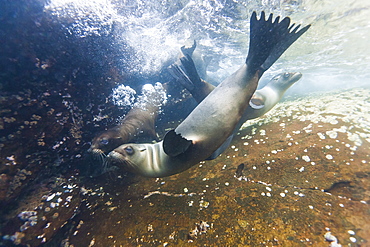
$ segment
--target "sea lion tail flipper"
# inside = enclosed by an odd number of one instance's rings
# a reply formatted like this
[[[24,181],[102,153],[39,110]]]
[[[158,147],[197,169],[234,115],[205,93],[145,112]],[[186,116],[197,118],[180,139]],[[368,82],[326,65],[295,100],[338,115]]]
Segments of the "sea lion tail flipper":
[[[194,62],[191,56],[187,55],[185,57],[181,57],[180,60],[180,65],[183,71],[186,73],[187,77],[191,80],[194,85],[200,85],[202,82],[199,75],[194,63]]]
[[[201,79],[198,73],[194,63],[192,59],[188,54],[184,57],[180,58],[180,64],[175,64],[169,67],[169,71],[174,78],[184,87],[191,93],[195,100],[199,103],[214,89],[213,85]]]
[[[191,58],[195,49],[196,47],[196,42],[194,39],[192,46],[189,47],[183,46],[180,48],[183,56],[180,57],[180,61],[178,61],[172,65],[168,67],[169,73],[186,88],[189,90],[193,90],[194,86],[192,81],[193,80],[188,77],[188,73],[186,72],[182,62],[181,59],[187,56]],[[196,75],[198,75],[197,70],[196,72],[195,65],[194,66],[194,70],[195,68]],[[191,60],[193,63],[192,58]]]
[[[186,56],[180,58],[180,63],[178,64],[174,64],[169,67],[169,71],[172,76],[190,92],[193,93],[196,88],[196,87],[200,87],[203,83],[200,78],[194,63],[190,55],[184,55]]]
[[[295,24],[290,25],[290,18],[286,17],[279,23],[279,15],[273,22],[273,14],[270,14],[267,20],[265,20],[265,12],[262,10],[260,19],[258,21],[256,12],[253,12],[250,22],[250,42],[248,55],[246,61],[249,71],[254,72],[260,70],[261,75],[272,66],[272,65],[285,51],[292,44],[304,33],[307,31],[310,26],[309,24],[298,31],[300,24],[293,29]]]
[[[196,48],[196,40],[194,40],[192,46],[188,47],[185,46],[185,45],[180,48],[182,53],[183,53],[184,56],[188,55],[191,56],[193,55],[194,51]]]
[[[183,153],[192,145],[192,141],[185,138],[175,132],[175,130],[169,130],[171,131],[167,132],[163,140],[163,147],[164,151],[168,156],[173,157],[177,156]]]
[[[181,66],[174,64],[169,67],[168,68],[169,72],[173,78],[177,81],[190,92],[194,90],[195,87],[192,81],[188,76]]]

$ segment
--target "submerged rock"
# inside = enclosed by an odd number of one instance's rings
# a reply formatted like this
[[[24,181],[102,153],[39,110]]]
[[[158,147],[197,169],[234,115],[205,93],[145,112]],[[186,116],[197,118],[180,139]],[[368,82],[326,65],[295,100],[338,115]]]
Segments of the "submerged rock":
[[[189,238],[189,229],[193,229],[193,223],[205,219],[212,223],[212,230],[195,240],[197,245],[247,246],[270,245],[293,246],[329,246],[324,237],[329,227],[334,233],[338,243],[348,246],[363,245],[369,242],[370,230],[369,222],[370,184],[368,179],[370,172],[369,161],[369,128],[367,124],[370,120],[368,95],[370,91],[363,89],[354,89],[350,91],[319,95],[283,102],[267,115],[259,119],[247,122],[228,150],[215,160],[203,162],[185,172],[165,178],[157,179],[138,178],[137,182],[130,185],[124,184],[125,179],[117,178],[113,181],[102,177],[93,184],[87,186],[91,188],[86,195],[87,207],[83,207],[73,221],[77,223],[71,231],[78,233],[68,236],[68,243],[76,245],[141,245],[145,246],[172,245],[185,245]],[[120,176],[118,170],[109,176]],[[243,163],[244,169],[237,167]],[[249,179],[236,179],[241,176]],[[77,230],[79,221],[83,222]],[[238,177],[234,178],[236,169]],[[208,201],[207,208],[203,203]],[[149,224],[152,231],[148,231]]]
[[[38,192],[24,200],[22,206],[14,210],[15,212],[21,208],[25,209],[9,220],[7,224],[3,227],[2,234],[3,244],[9,245],[13,244],[17,245],[38,246],[49,241],[53,237],[77,214],[81,203],[80,190],[77,184],[72,180],[61,183],[48,194],[43,194],[42,190],[36,191]]]

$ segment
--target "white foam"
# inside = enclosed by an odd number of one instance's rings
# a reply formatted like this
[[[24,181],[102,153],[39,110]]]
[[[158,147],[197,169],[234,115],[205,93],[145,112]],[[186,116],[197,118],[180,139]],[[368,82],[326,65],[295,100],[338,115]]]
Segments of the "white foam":
[[[113,89],[112,96],[113,103],[118,106],[125,107],[130,107],[133,105],[135,98],[136,92],[135,90],[128,86],[123,85],[119,85],[119,86]]]

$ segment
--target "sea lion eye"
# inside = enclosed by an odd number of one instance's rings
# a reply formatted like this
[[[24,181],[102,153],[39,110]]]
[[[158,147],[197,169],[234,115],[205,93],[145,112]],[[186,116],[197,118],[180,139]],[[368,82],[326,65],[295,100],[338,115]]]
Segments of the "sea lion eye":
[[[103,139],[99,142],[103,145],[107,145],[109,142],[109,140],[107,139]]]
[[[124,147],[126,148],[124,149],[127,153],[128,154],[130,155],[134,153],[134,149],[130,146],[126,146],[128,147]]]
[[[284,73],[284,77],[287,78],[289,78],[290,74],[288,73]]]

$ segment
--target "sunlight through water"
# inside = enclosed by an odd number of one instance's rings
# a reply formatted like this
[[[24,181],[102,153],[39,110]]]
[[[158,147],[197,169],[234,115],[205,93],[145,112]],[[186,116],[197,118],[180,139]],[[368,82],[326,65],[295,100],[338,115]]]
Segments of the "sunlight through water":
[[[257,4],[252,1],[204,1],[197,0],[181,1],[110,1],[106,0],[94,1],[70,1],[52,0],[44,9],[52,15],[64,21],[69,32],[82,38],[88,35],[102,35],[113,34],[117,42],[115,46],[131,50],[130,56],[126,56],[121,59],[132,73],[148,75],[157,73],[176,58],[180,47],[193,39],[198,41],[197,53],[211,58],[207,72],[210,79],[215,82],[220,82],[239,67],[246,56],[248,41],[249,16],[253,10],[271,12],[275,14],[288,15],[298,24],[312,24],[311,29],[282,56],[264,76],[269,78],[276,74],[287,70],[301,72],[305,77],[287,93],[297,93],[353,87],[367,85],[370,74],[370,52],[368,48],[368,38],[370,34],[370,21],[368,17],[370,10],[370,4],[367,0],[345,1],[262,1],[262,4]]]

